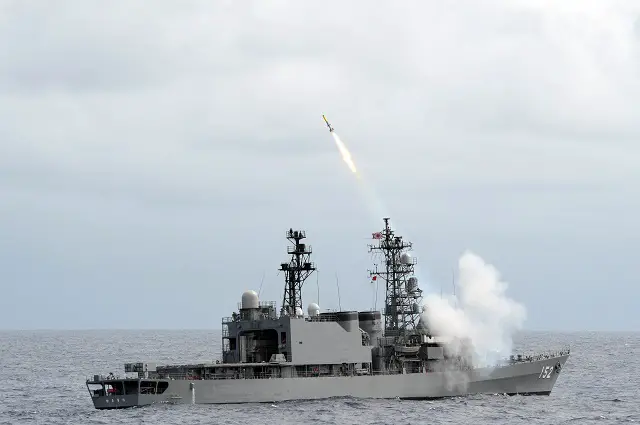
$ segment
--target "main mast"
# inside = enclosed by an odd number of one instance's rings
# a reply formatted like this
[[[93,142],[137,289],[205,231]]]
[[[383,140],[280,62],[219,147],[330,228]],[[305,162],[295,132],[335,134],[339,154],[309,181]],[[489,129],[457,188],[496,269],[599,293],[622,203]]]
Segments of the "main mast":
[[[418,261],[408,253],[412,250],[412,243],[404,241],[401,236],[396,236],[389,223],[390,218],[384,218],[384,229],[380,232],[373,233],[373,239],[379,240],[377,246],[369,245],[369,252],[381,253],[384,261],[384,270],[378,270],[378,264],[370,274],[374,280],[380,277],[386,284],[385,306],[383,313],[385,320],[385,335],[392,337],[402,337],[416,334],[421,312],[422,312],[421,301],[422,292],[418,287],[417,279],[414,275],[414,267]]]
[[[281,310],[281,314],[291,316],[301,314],[302,310],[302,304],[301,291],[303,283],[316,269],[315,264],[310,261],[310,256],[312,252],[312,247],[300,242],[307,237],[304,231],[290,229],[286,234],[286,238],[294,245],[287,247],[287,253],[291,255],[290,263],[282,263],[279,270],[284,272],[285,276],[285,286]]]

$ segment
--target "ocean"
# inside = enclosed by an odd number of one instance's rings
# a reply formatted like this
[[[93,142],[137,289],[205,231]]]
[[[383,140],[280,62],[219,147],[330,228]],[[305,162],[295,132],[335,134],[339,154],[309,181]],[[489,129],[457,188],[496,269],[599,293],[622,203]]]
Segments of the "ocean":
[[[640,422],[640,379],[639,375],[640,333],[604,333],[594,332],[560,333],[530,332],[519,334],[514,341],[515,349],[526,352],[571,346],[571,356],[563,369],[551,396],[474,396],[432,401],[332,399],[321,401],[300,401],[271,404],[155,406],[113,411],[94,410],[84,381],[95,373],[123,374],[123,363],[144,360],[172,363],[216,360],[220,351],[220,331],[186,330],[140,330],[44,331],[0,331],[0,424],[243,424],[392,424],[396,425],[413,424],[611,424]]]

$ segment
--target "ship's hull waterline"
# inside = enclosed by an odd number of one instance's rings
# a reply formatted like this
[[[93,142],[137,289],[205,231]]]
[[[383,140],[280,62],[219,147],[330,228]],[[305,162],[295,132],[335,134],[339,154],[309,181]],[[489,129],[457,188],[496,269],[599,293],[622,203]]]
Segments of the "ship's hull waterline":
[[[479,394],[538,395],[549,395],[569,355],[569,354],[527,362],[520,362],[506,366],[473,370],[385,375],[366,375],[362,376],[253,379],[169,380],[137,379],[133,380],[168,382],[168,388],[160,395],[137,394],[97,396],[92,397],[96,409],[113,409],[156,404],[220,404],[277,402],[296,400],[314,400],[338,397],[350,397],[368,399],[432,399]]]

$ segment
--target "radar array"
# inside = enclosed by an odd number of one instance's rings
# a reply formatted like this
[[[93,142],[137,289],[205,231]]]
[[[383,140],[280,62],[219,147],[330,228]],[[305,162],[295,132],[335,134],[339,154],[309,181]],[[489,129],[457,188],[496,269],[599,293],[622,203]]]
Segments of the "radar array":
[[[286,238],[294,245],[287,248],[287,253],[291,255],[291,260],[287,263],[282,263],[279,270],[284,272],[285,276],[285,287],[281,312],[282,315],[288,315],[292,316],[302,314],[302,305],[301,290],[304,282],[316,269],[315,264],[310,261],[310,256],[312,252],[312,247],[300,242],[307,237],[304,231],[290,229],[286,234]]]
[[[385,335],[398,337],[412,335],[416,333],[422,310],[421,302],[422,292],[418,287],[418,282],[414,274],[414,267],[417,262],[409,253],[412,249],[412,242],[405,242],[401,236],[396,236],[389,223],[390,218],[384,218],[385,228],[380,232],[373,233],[373,239],[378,241],[378,245],[369,245],[369,252],[382,254],[384,269],[379,271],[377,263],[374,270],[369,272],[373,280],[379,278],[386,282],[385,306],[383,313],[385,320]]]

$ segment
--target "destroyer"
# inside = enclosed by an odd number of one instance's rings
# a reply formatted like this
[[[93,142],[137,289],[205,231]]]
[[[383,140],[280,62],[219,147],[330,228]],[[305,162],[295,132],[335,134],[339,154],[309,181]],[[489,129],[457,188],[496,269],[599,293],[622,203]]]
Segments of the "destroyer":
[[[95,375],[86,381],[95,409],[110,409],[164,403],[223,403],[265,402],[336,397],[423,399],[482,393],[496,394],[549,395],[569,354],[568,349],[553,353],[528,356],[514,355],[492,367],[474,367],[469,353],[446,349],[451,341],[432,333],[422,320],[421,293],[414,272],[415,258],[410,255],[412,245],[393,233],[386,217],[383,231],[372,234],[376,244],[370,246],[370,251],[381,254],[383,268],[370,271],[372,278],[386,283],[385,307],[383,311],[353,311],[321,312],[317,304],[311,302],[304,316],[301,295],[303,283],[317,269],[310,259],[312,248],[303,241],[306,236],[304,231],[290,229],[285,235],[292,244],[287,250],[291,260],[279,266],[285,277],[285,288],[280,311],[276,310],[276,302],[261,302],[254,291],[244,292],[238,312],[222,320],[222,360],[204,364],[158,365],[142,362],[125,364],[125,377]]]

